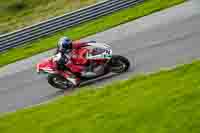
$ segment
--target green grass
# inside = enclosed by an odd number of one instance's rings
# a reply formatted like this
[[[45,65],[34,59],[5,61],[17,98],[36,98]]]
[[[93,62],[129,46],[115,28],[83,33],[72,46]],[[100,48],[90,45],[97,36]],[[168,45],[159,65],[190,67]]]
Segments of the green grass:
[[[0,67],[18,60],[29,57],[36,54],[50,49],[55,48],[58,39],[62,36],[66,35],[72,38],[73,39],[79,39],[83,37],[97,33],[118,25],[135,19],[149,14],[153,12],[158,11],[162,9],[167,8],[180,3],[184,2],[186,0],[147,0],[142,4],[140,4],[134,7],[131,7],[127,9],[117,12],[107,16],[102,17],[93,21],[88,22],[80,25],[76,27],[70,28],[61,32],[55,34],[41,39],[33,42],[23,47],[14,48],[2,54],[0,54]]]
[[[74,92],[71,96],[61,97],[50,103],[8,114],[0,117],[0,129],[1,133],[70,133],[151,133],[199,133],[200,131],[200,83],[200,61],[196,61],[191,64],[180,66],[173,70],[163,71],[149,75],[143,75],[132,78],[126,81],[117,82],[99,89],[83,89],[79,92]]]
[[[0,33],[4,33],[8,32],[34,24],[48,19],[56,16],[61,15],[67,12],[86,6],[93,4],[97,2],[97,0],[0,0]]]

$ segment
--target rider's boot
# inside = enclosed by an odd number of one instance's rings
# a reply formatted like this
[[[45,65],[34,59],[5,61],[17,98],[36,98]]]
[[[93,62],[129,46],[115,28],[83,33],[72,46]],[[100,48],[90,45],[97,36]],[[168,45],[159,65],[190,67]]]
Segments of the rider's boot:
[[[76,77],[71,76],[66,79],[68,80],[72,83],[73,83],[74,86],[77,87],[80,85],[80,79]]]
[[[61,71],[60,74],[73,84],[73,86],[77,87],[78,86],[80,85],[80,80],[77,76],[72,73],[68,71]]]
[[[90,66],[86,66],[84,71],[82,72],[81,73],[82,76],[87,77],[94,77],[98,74],[94,72],[94,68],[96,64],[95,65],[92,61],[89,65]]]

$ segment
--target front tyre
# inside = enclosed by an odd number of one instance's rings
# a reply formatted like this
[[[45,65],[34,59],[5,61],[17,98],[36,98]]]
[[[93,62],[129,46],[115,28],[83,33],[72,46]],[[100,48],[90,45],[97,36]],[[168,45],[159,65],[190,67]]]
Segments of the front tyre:
[[[47,79],[49,84],[54,87],[56,88],[65,90],[75,88],[75,86],[71,82],[67,80],[63,77],[57,74],[49,74]]]
[[[113,55],[113,56],[110,63],[111,67],[111,71],[115,73],[121,73],[125,72],[129,69],[130,65],[130,63],[128,59],[122,56],[118,55]]]

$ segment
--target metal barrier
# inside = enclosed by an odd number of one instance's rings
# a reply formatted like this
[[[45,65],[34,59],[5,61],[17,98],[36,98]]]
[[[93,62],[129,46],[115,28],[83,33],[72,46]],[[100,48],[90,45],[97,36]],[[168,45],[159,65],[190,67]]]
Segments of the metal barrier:
[[[6,34],[0,35],[0,52],[6,51],[7,50],[21,45],[25,45],[25,43],[39,38],[44,36],[49,35],[58,31],[77,25],[85,22],[91,20],[98,18],[98,17],[106,15],[121,9],[123,9],[144,1],[145,0],[107,0],[91,6],[69,13],[63,15],[31,26],[29,27],[24,28],[17,31]]]

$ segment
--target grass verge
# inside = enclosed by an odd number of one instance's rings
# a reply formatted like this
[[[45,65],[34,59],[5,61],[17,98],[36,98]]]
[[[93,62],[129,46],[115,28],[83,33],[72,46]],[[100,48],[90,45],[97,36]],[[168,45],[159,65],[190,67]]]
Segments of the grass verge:
[[[136,6],[125,9],[107,16],[102,17],[93,21],[88,22],[80,25],[76,27],[70,28],[61,32],[55,34],[51,36],[46,37],[33,42],[32,42],[23,47],[14,48],[4,53],[0,54],[0,67],[18,60],[26,58],[31,56],[45,51],[50,49],[55,48],[57,41],[61,36],[66,35],[72,38],[73,39],[79,39],[83,37],[97,33],[118,25],[135,19],[149,14],[153,12],[158,11],[162,9],[167,8],[180,3],[184,2],[186,0],[146,0],[145,2]]]
[[[200,121],[200,108],[199,104],[200,96],[200,77],[199,79],[200,71],[200,61],[196,61],[191,64],[181,66],[172,70],[164,71],[148,75],[136,76],[138,77],[112,84],[100,89],[82,90],[64,98],[60,98],[53,102],[28,109],[23,110],[0,117],[0,129],[1,133],[37,133],[95,133],[133,133],[147,133],[151,132],[156,133],[199,133],[200,129],[199,125]]]
[[[19,29],[39,22],[42,21],[46,20],[46,19],[61,15],[67,12],[78,9],[79,8],[93,4],[97,2],[97,0],[0,0],[0,33],[5,33]]]

